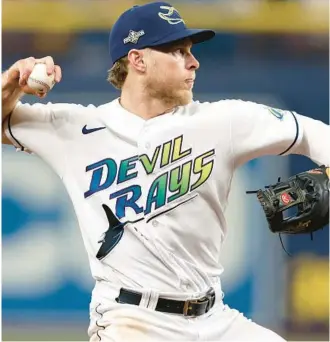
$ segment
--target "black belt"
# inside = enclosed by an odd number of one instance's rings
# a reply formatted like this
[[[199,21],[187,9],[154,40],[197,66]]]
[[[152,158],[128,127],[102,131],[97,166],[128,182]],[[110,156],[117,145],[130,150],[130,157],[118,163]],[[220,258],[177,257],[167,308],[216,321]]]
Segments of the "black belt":
[[[206,313],[214,306],[215,300],[215,292],[213,288],[211,288],[204,297],[200,298],[183,301],[174,300],[162,298],[158,298],[158,301],[155,310],[168,313],[181,314],[185,316],[198,316],[202,315]],[[142,297],[142,293],[121,288],[119,295],[116,299],[116,302],[126,304],[139,305]]]

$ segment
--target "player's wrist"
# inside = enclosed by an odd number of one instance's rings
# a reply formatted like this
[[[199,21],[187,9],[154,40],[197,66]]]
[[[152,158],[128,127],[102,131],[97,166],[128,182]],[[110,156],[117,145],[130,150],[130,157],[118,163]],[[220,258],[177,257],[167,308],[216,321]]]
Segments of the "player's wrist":
[[[18,81],[14,81],[16,80],[10,78],[9,74],[9,70],[2,73],[2,119],[4,119],[13,109],[17,103],[22,97],[24,94],[22,90],[19,86]]]
[[[2,73],[2,89],[3,95],[7,95],[5,97],[9,96],[15,93],[16,94],[23,93],[19,86],[19,84],[18,79],[13,79],[15,78],[10,77],[10,69]]]

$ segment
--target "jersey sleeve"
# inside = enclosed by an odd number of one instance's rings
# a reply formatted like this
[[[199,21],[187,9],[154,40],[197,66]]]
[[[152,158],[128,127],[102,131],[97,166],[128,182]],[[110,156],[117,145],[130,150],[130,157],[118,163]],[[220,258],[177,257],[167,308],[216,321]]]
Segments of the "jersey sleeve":
[[[253,102],[235,101],[230,104],[228,115],[230,123],[230,139],[232,148],[232,152],[235,168],[250,160],[267,155],[285,155],[290,154],[294,150],[295,146],[299,145],[302,138],[302,129],[298,117],[295,112],[278,109],[259,104]]]
[[[35,154],[44,160],[59,174],[61,174],[65,165],[65,140],[69,138],[70,134],[70,126],[72,123],[72,118],[80,106],[72,104],[54,104],[50,103],[46,104],[28,104],[19,102],[11,113],[6,118],[3,123],[3,128],[4,132],[8,138],[16,148],[17,150]]]

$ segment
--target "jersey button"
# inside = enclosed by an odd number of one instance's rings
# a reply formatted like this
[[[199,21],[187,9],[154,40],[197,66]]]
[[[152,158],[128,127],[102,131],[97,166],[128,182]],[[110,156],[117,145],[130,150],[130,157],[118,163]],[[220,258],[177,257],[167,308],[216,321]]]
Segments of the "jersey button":
[[[148,149],[150,148],[150,143],[148,142],[145,143],[145,148]]]
[[[155,219],[152,223],[153,226],[156,227],[158,226],[158,223]]]

